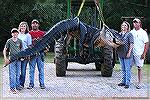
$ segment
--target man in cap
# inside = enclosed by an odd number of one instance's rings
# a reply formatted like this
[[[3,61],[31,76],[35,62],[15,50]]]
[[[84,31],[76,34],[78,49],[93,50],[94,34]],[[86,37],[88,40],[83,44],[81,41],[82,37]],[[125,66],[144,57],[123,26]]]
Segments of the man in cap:
[[[44,62],[43,58],[44,52],[42,52],[38,54],[31,58],[29,64],[30,70],[29,72],[30,76],[30,80],[29,87],[26,88],[28,89],[32,89],[34,86],[34,79],[35,67],[36,63],[38,68],[39,74],[39,81],[41,89],[45,89],[44,78]],[[28,33],[31,35],[32,39],[32,43],[33,47],[35,45],[35,41],[43,37],[45,33],[43,31],[39,30],[39,21],[35,19],[31,22],[31,24],[32,30]]]
[[[144,61],[145,57],[148,47],[148,43],[149,39],[148,41],[148,36],[145,30],[142,29],[142,23],[140,19],[136,18],[133,20],[133,28],[134,26],[133,30],[131,30],[132,35],[133,33],[134,40],[133,55],[133,60],[135,65],[137,66],[138,70],[138,84],[136,86],[137,89],[140,89],[141,87],[142,70],[142,68]]]

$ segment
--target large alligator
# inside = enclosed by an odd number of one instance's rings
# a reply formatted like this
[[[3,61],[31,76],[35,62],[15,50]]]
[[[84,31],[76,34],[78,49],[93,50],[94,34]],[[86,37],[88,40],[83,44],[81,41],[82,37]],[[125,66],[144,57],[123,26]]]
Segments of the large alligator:
[[[69,38],[66,38],[69,43],[70,37],[76,37],[80,40],[79,41],[80,52],[82,52],[83,46],[89,47],[93,48],[93,46],[100,46],[109,45],[113,47],[117,47],[116,43],[113,43],[113,41],[107,38],[106,34],[114,38],[119,39],[117,34],[116,31],[115,31],[111,29],[106,29],[105,25],[102,29],[100,29],[93,27],[90,26],[78,20],[80,19],[76,17],[73,19],[69,19],[61,21],[55,25],[48,31],[46,33],[43,38],[37,41],[34,46],[18,53],[18,54],[13,55],[10,59],[10,62],[12,62],[17,59],[26,57],[31,56],[31,57],[41,52],[47,47],[49,48],[55,44],[55,40],[57,40],[61,38],[61,36],[66,37],[66,36]]]

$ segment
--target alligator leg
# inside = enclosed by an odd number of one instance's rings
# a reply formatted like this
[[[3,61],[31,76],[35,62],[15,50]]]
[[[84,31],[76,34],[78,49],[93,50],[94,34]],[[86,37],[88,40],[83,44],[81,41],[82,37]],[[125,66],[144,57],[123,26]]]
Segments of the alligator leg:
[[[80,56],[84,55],[83,54],[83,46],[85,38],[86,33],[87,35],[87,30],[86,26],[82,23],[80,22],[79,26],[80,34],[79,44],[79,48]]]

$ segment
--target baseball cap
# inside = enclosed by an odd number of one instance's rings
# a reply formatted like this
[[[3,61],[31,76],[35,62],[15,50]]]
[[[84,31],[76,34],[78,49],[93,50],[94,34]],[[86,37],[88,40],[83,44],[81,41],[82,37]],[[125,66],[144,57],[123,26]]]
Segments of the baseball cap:
[[[132,21],[135,22],[139,22],[137,23],[141,22],[141,20],[137,18],[136,18]]]
[[[13,28],[11,31],[11,33],[18,32],[19,33],[18,29],[17,28]]]
[[[40,22],[36,19],[34,19],[34,21],[33,19],[31,23],[35,23],[34,22],[38,23]]]

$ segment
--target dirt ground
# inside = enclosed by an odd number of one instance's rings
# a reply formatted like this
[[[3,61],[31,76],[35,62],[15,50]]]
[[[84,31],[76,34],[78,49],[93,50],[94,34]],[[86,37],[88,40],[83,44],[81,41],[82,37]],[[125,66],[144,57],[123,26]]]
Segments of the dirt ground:
[[[65,77],[56,77],[55,72],[55,65],[52,63],[46,63],[45,66],[45,81],[46,89],[42,90],[40,89],[39,85],[37,68],[36,67],[35,78],[35,86],[33,89],[29,90],[28,91],[27,87],[29,83],[29,69],[27,66],[27,74],[26,79],[25,86],[23,90],[17,92],[17,94],[12,94],[9,89],[9,88],[8,67],[3,68],[2,71],[2,82],[1,99],[8,99],[6,100],[15,99],[32,99],[30,100],[37,99],[43,99],[41,100],[50,99],[56,99],[60,98],[66,100],[66,98],[72,98],[80,100],[83,100],[82,98],[84,98],[84,100],[89,99],[92,98],[92,100],[103,98],[123,99],[127,98],[128,99],[138,99],[136,98],[143,99],[148,99],[150,96],[150,83],[143,83],[141,89],[136,89],[136,76],[132,73],[131,84],[128,90],[123,87],[120,87],[116,85],[121,82],[121,72],[119,71],[114,71],[112,77],[102,77],[100,71],[95,71],[95,67],[93,63],[85,65],[83,65],[75,63],[69,63],[68,68],[68,70]]]

